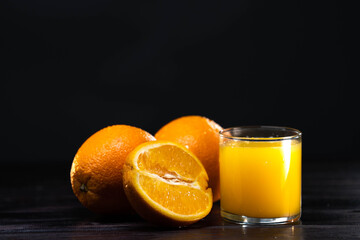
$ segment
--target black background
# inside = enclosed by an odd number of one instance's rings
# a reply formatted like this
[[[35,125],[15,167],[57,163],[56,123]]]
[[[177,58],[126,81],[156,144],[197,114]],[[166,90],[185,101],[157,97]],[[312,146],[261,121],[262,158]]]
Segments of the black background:
[[[240,125],[276,125],[293,127],[303,131],[303,153],[312,159],[331,160],[335,156],[341,156],[342,161],[349,161],[359,145],[358,103],[356,79],[350,72],[354,65],[355,34],[358,30],[354,23],[353,7],[342,1],[155,1],[66,0],[62,1],[0,0],[1,29],[1,96],[2,128],[1,161],[14,163],[45,162],[65,162],[70,164],[78,148],[91,134],[104,127],[115,124],[127,124],[142,128],[153,134],[164,124],[177,117],[193,114],[205,116],[214,120],[224,127]]]

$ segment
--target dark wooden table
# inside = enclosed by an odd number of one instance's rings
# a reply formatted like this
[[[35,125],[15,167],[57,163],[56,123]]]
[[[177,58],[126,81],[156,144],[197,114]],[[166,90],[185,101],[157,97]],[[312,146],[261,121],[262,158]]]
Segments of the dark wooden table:
[[[104,217],[93,214],[81,206],[72,192],[69,179],[70,162],[55,162],[23,164],[0,164],[0,239],[88,239],[202,239],[360,239],[360,162],[353,159],[341,158],[318,159],[314,157],[303,157],[303,208],[301,222],[293,225],[267,226],[243,226],[227,223],[222,220],[219,213],[219,203],[215,204],[209,216],[197,223],[185,228],[177,229],[170,229],[154,227],[136,216],[130,217]]]

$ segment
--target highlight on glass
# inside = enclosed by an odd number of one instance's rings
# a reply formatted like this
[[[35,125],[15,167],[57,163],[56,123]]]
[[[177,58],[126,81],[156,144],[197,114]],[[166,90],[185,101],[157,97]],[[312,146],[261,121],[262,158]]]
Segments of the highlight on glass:
[[[295,222],[299,220],[301,215],[301,185],[302,133],[298,130],[286,127],[264,126],[245,126],[224,129],[220,133],[220,148],[219,159],[220,167],[221,215],[224,220],[240,224],[282,224]]]

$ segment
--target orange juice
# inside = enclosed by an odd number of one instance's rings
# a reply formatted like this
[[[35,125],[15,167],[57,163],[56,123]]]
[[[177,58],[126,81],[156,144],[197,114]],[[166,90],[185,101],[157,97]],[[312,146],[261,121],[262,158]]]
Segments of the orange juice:
[[[241,216],[245,216],[251,218],[281,218],[295,216],[300,216],[301,208],[301,142],[297,139],[286,139],[278,141],[225,141],[220,144],[220,173],[221,205],[222,211]]]

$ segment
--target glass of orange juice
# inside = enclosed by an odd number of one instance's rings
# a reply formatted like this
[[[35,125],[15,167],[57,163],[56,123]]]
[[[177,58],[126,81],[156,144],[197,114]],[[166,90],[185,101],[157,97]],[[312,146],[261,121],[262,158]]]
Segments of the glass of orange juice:
[[[302,133],[296,129],[284,127],[264,126],[245,126],[225,129],[220,132],[220,147],[219,160],[220,166],[221,216],[228,221],[240,224],[281,224],[295,222],[299,220],[301,215],[301,146],[302,142],[301,137]]]

